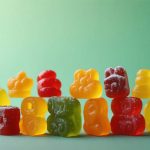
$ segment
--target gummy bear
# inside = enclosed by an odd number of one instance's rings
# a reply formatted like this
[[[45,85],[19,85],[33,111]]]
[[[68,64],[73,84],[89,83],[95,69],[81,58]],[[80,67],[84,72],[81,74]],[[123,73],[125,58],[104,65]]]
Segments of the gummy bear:
[[[47,124],[49,133],[53,135],[55,135],[67,137],[75,136],[79,135],[81,128],[82,123],[81,122],[81,108],[80,103],[77,99],[69,97],[51,97],[48,101],[48,110],[50,114],[50,115],[47,120]]]
[[[128,78],[126,71],[123,67],[118,66],[118,67],[114,68],[116,69],[111,68],[107,68],[105,72],[105,78],[104,82],[106,95],[111,98],[124,97],[128,96],[130,91],[129,87]]]
[[[131,97],[126,97],[124,98],[117,98],[112,100],[111,107],[113,114],[116,115],[120,114],[125,115],[136,115],[140,114],[140,113],[142,109],[142,102],[139,98]]]
[[[108,118],[108,108],[107,101],[103,98],[98,98],[96,99],[89,99],[86,103],[84,109],[84,129],[87,134],[97,136],[101,136],[108,135],[110,132],[110,124]]]
[[[150,131],[150,101],[145,105],[144,112],[144,116],[146,124],[146,129],[149,133]]]
[[[8,106],[1,106],[0,109],[0,135],[18,135],[20,132],[19,126],[20,114],[20,109],[16,107]]]
[[[112,117],[111,124],[111,129],[113,133],[113,134],[122,135],[128,135],[135,136],[142,135],[144,133],[145,125],[145,121],[143,116],[139,114],[140,115],[115,115]]]
[[[132,95],[136,97],[143,98],[143,99],[150,98],[150,70],[148,70],[142,69],[138,71],[137,74],[135,83],[135,87],[133,88]]]
[[[47,123],[45,119],[45,115],[47,111],[47,105],[46,101],[42,98],[38,97],[28,97],[24,99],[21,105],[21,108],[22,118],[20,122],[20,130],[22,134],[26,135],[35,136],[40,135],[45,133],[47,129]]]
[[[0,106],[9,106],[10,105],[10,101],[5,90],[4,89],[0,89]]]
[[[77,70],[74,74],[74,81],[70,88],[70,93],[73,97],[83,99],[90,99],[99,98],[102,94],[102,86],[99,80],[99,73],[94,69],[90,69],[88,70]]]
[[[19,98],[23,98],[27,97],[31,95],[31,89],[33,85],[33,81],[32,79],[27,77],[25,72],[20,72],[17,76],[10,79],[9,78],[8,83],[9,95],[10,97]]]
[[[57,96],[61,96],[61,84],[60,79],[59,81],[56,77],[56,73],[54,71],[50,70],[45,70],[47,71],[42,71],[44,72],[40,73],[37,79],[38,83],[38,93],[40,97],[46,97]]]
[[[121,98],[116,98],[112,100],[111,107],[112,111],[114,115],[111,120],[111,129],[113,133],[113,134],[128,135],[142,135],[144,132],[145,126],[145,122],[144,117],[140,114],[142,109],[142,103],[141,99],[133,97],[123,97]]]

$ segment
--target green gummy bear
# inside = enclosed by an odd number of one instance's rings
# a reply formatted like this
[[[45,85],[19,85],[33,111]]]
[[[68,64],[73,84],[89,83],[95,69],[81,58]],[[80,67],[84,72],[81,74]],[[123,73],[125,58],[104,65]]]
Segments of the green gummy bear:
[[[77,136],[80,134],[81,126],[82,126],[81,119],[81,107],[80,103],[77,99],[70,97],[51,97],[48,101],[48,110],[50,114],[50,115],[47,120],[47,127],[50,134],[55,135],[62,136],[66,137]]]

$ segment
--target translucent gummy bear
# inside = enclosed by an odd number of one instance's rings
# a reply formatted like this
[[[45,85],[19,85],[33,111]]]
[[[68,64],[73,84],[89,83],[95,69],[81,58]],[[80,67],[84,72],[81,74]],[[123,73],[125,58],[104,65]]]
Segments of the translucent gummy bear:
[[[0,109],[0,135],[18,135],[20,132],[19,126],[20,116],[20,109],[16,107],[10,106],[1,106]]]
[[[47,125],[49,133],[53,135],[68,137],[77,136],[80,134],[81,126],[82,126],[81,119],[81,107],[80,103],[77,99],[70,97],[51,97],[48,101],[48,110],[50,114],[50,115],[47,120]]]
[[[114,68],[107,68],[105,72],[105,78],[104,82],[106,95],[111,98],[124,97],[128,96],[130,91],[128,80],[127,72],[126,71],[123,67],[119,66],[113,69]]]
[[[0,106],[9,106],[10,105],[10,101],[7,94],[5,90],[0,88]]]
[[[74,75],[74,81],[70,88],[70,93],[73,97],[83,99],[81,98],[85,99],[98,98],[102,95],[102,86],[99,80],[99,73],[94,69],[91,69],[87,70],[77,70]]]
[[[37,81],[38,83],[38,95],[41,97],[48,97],[57,96],[61,96],[61,82],[60,80],[56,78],[56,72],[52,70],[46,70],[42,72],[38,75]]]
[[[42,98],[38,97],[27,97],[22,101],[21,108],[22,118],[20,122],[20,130],[22,134],[26,135],[35,136],[40,135],[45,133],[47,129],[47,123],[45,119],[45,115],[47,111],[47,105],[46,101]]]
[[[138,71],[137,74],[135,82],[135,87],[133,88],[132,95],[135,97],[144,98],[142,99],[150,98],[150,70],[142,69]]]
[[[108,108],[107,101],[105,99],[101,98],[96,98],[98,99],[91,99],[87,100],[87,101],[84,108],[84,129],[87,134],[97,136],[104,136],[109,134],[110,132],[110,123],[108,117]]]
[[[146,129],[149,133],[150,131],[150,101],[145,105],[144,112],[144,116],[146,124]]]
[[[19,98],[23,98],[27,97],[31,95],[31,89],[33,85],[33,81],[32,79],[27,77],[25,72],[20,72],[17,76],[9,79],[8,81],[8,85],[9,95],[10,97]]]

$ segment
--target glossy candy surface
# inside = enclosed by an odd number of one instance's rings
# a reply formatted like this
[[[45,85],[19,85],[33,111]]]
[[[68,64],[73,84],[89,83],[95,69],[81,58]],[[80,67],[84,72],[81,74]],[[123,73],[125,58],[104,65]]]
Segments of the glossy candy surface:
[[[146,129],[149,133],[150,131],[150,101],[145,105],[144,112],[144,116],[146,124]]]
[[[111,107],[112,111],[114,115],[120,115],[118,114],[125,115],[136,115],[140,114],[140,113],[142,109],[142,103],[141,99],[133,97],[127,97],[123,98],[117,98],[112,100]]]
[[[51,97],[48,102],[48,110],[50,114],[50,115],[47,120],[47,124],[49,133],[53,135],[63,136],[66,137],[77,136],[80,134],[81,126],[82,126],[81,119],[81,109],[80,102],[76,99],[69,97]]]
[[[145,126],[145,122],[144,118],[141,114],[142,107],[142,103],[141,99],[133,97],[124,97],[122,98],[116,98],[112,100],[111,107],[112,111],[114,115],[111,120],[111,129],[113,133],[113,134],[128,135],[135,135],[133,136],[142,135],[144,132]]]
[[[0,135],[18,135],[20,132],[19,128],[20,114],[20,109],[16,107],[9,106],[5,107],[1,106],[3,107],[0,107]]]
[[[145,125],[145,121],[143,116],[139,114],[140,115],[115,115],[112,117],[111,124],[111,129],[113,133],[113,134],[122,135],[129,135],[133,136],[142,135],[144,133]]]
[[[142,69],[138,71],[137,74],[135,82],[135,87],[133,88],[132,95],[136,97],[142,98],[143,99],[150,98],[150,70],[148,70]]]
[[[87,134],[97,136],[104,136],[109,134],[110,132],[110,124],[108,118],[108,108],[107,101],[105,99],[101,98],[96,98],[98,99],[91,99],[87,100],[87,101],[84,107],[84,129]]]
[[[32,79],[27,77],[25,72],[21,72],[15,77],[13,77],[8,80],[8,85],[9,95],[10,97],[19,98],[23,98],[27,97],[31,95],[31,89],[33,85],[33,81]]]
[[[20,129],[22,134],[26,135],[35,136],[40,135],[45,133],[47,129],[47,123],[45,119],[45,115],[47,111],[47,105],[46,101],[42,98],[38,97],[29,97],[24,99],[21,105],[21,108],[22,118],[20,122]]]
[[[47,71],[42,71],[44,72],[40,73],[37,79],[38,85],[38,93],[40,97],[48,97],[57,96],[61,96],[61,84],[60,79],[59,81],[56,77],[56,73],[54,71],[50,70],[45,70]]]
[[[9,106],[10,105],[10,101],[7,94],[5,90],[0,88],[0,106]]]
[[[99,73],[94,69],[91,69],[87,70],[77,70],[74,74],[74,81],[70,88],[70,93],[73,97],[82,99],[83,97],[83,99],[98,98],[102,95],[102,86],[99,80]]]
[[[111,98],[125,97],[129,95],[130,90],[128,81],[128,77],[126,71],[123,67],[117,66],[119,67],[113,68],[115,69],[111,68],[107,68],[105,72],[105,78],[104,82],[106,95]]]

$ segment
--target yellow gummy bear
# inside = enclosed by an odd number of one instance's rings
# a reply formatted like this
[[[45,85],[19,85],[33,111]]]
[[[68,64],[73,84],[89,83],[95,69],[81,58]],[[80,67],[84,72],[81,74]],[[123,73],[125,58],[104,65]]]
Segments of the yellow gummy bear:
[[[74,81],[70,88],[70,93],[73,97],[77,98],[86,99],[95,98],[99,98],[102,94],[102,86],[99,80],[99,72],[98,74],[97,70],[93,69],[88,69],[90,70],[77,70],[74,74]]]
[[[5,90],[0,88],[0,106],[9,106],[10,105],[10,101],[7,94]]]
[[[47,129],[47,121],[45,119],[45,115],[47,111],[47,103],[43,98],[37,97],[26,97],[22,102],[21,107],[22,119],[20,121],[20,132],[25,135],[35,136],[40,135],[45,133]]]
[[[135,86],[132,92],[132,95],[135,97],[146,99],[146,98],[150,98],[150,70],[142,69],[138,71],[137,74],[135,84]]]
[[[8,82],[9,96],[12,97],[19,98],[23,98],[27,97],[31,95],[31,89],[33,85],[33,81],[32,79],[27,77],[25,72],[20,72],[17,76],[10,79],[9,78]]]
[[[149,133],[150,131],[150,100],[146,105],[144,109],[144,116],[146,124],[146,129]]]

